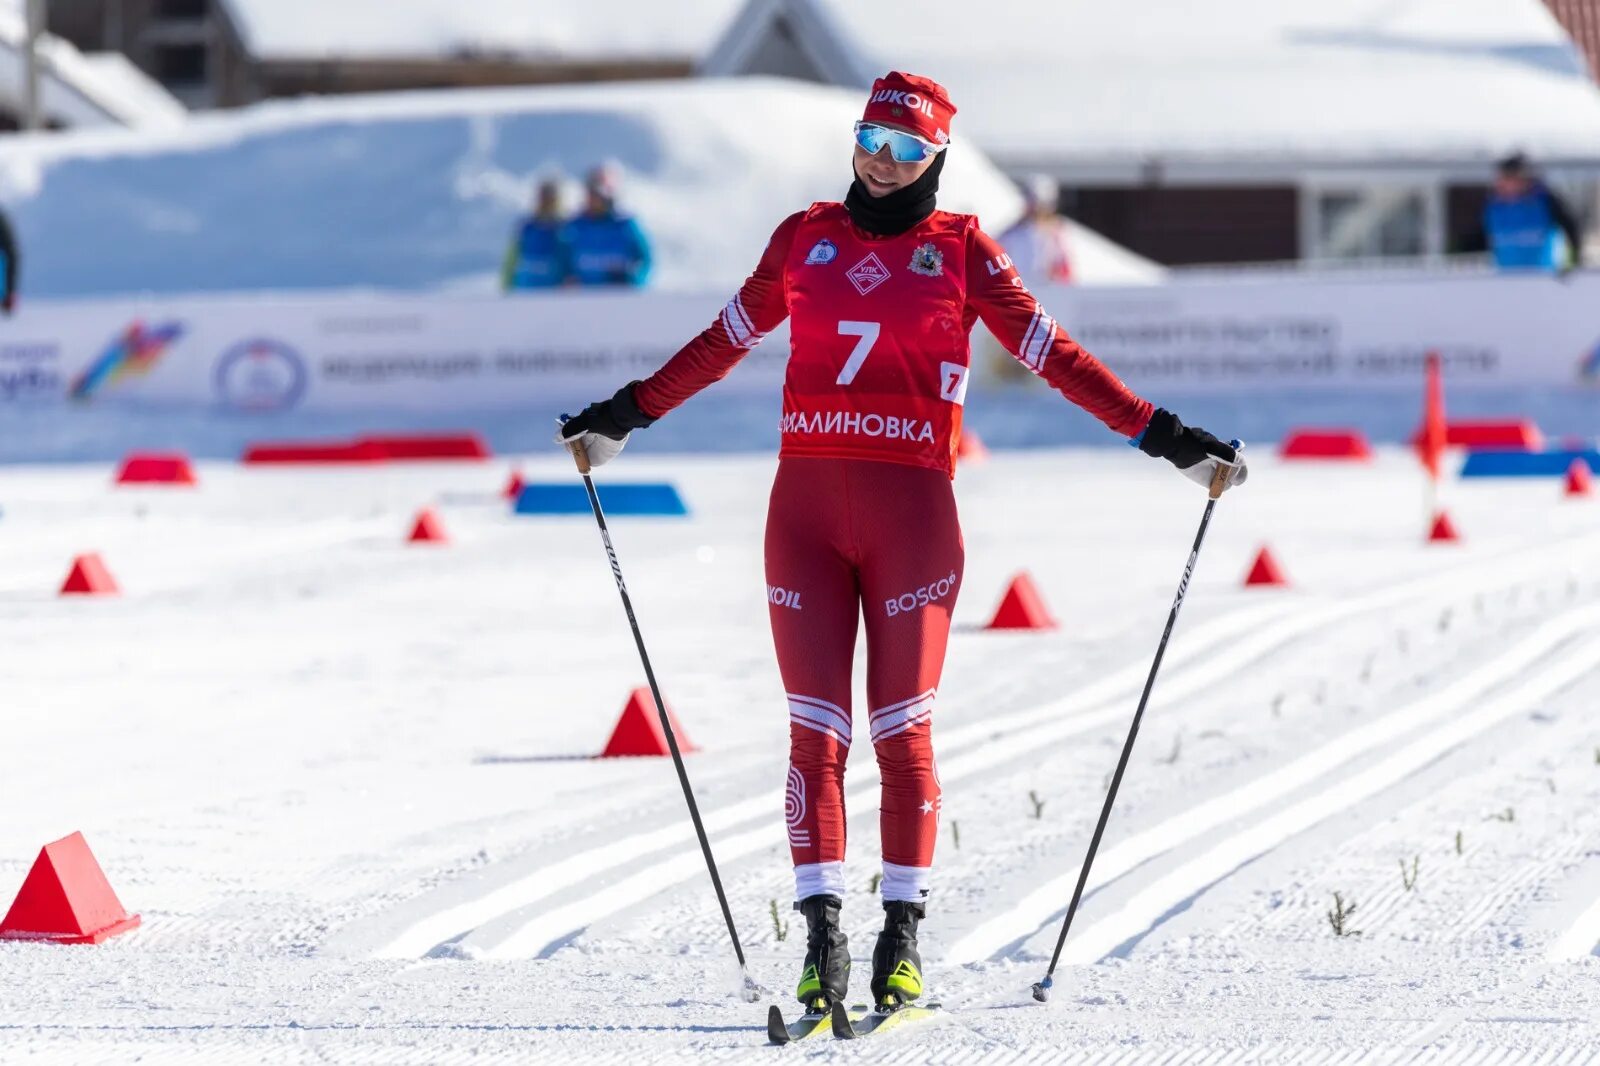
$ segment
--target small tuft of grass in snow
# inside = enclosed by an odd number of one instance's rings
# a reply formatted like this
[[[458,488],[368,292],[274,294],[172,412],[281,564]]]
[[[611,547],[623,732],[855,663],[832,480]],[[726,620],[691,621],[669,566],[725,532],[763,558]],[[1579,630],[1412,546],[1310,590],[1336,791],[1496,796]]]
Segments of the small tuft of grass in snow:
[[[1408,870],[1404,859],[1399,860],[1403,886],[1406,892],[1414,891],[1418,879],[1420,856],[1415,854]]]
[[[1045,805],[1045,801],[1039,797],[1035,790],[1030,790],[1028,794],[1031,803],[1033,807],[1033,817],[1037,820],[1042,820],[1042,812]]]
[[[1464,855],[1464,840],[1463,831],[1458,829],[1455,834],[1455,851],[1458,856]]]
[[[776,940],[782,942],[786,940],[788,932],[788,923],[781,920],[777,902],[774,898],[769,900],[770,912]]]
[[[882,872],[877,872],[872,875],[869,882],[869,894],[877,895],[882,879]]]
[[[1515,812],[1514,807],[1509,806],[1502,812],[1491,813],[1485,820],[1494,820],[1509,823],[1515,822]]]
[[[958,821],[952,820],[951,827],[953,845],[958,851],[960,848],[960,838],[959,825]]]
[[[1362,933],[1349,927],[1349,921],[1357,909],[1357,905],[1352,901],[1347,905],[1341,892],[1333,892],[1334,906],[1328,910],[1327,916],[1334,933],[1337,937],[1358,936]]]

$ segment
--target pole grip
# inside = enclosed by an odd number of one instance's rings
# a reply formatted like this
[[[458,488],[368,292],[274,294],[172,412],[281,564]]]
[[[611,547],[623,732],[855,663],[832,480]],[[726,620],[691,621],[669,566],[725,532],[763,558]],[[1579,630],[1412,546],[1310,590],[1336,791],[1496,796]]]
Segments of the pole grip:
[[[590,463],[581,436],[563,442],[573,456],[580,475],[587,476],[591,473]]]
[[[1231,471],[1231,467],[1219,463],[1211,481],[1209,489],[1210,499],[1214,500],[1219,499],[1226,487],[1227,481]]]

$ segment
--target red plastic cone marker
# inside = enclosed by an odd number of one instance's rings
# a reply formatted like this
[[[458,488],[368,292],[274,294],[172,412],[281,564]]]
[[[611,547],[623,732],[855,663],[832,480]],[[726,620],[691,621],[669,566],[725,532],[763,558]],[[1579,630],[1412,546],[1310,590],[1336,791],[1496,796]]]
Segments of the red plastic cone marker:
[[[1041,596],[1031,578],[1026,572],[1021,572],[1012,579],[992,619],[985,628],[990,630],[1003,629],[1047,630],[1056,628],[1056,623],[1047,610]]]
[[[126,913],[80,832],[76,832],[43,847],[7,914],[0,922],[0,939],[48,941],[67,944],[98,943],[139,926],[140,916]]]
[[[984,462],[988,457],[988,451],[981,439],[975,432],[967,429],[962,429],[958,438],[957,449],[957,459],[962,462],[972,464]]]
[[[1289,581],[1268,547],[1263,546],[1259,551],[1244,581],[1245,586],[1289,586]]]
[[[1564,492],[1567,497],[1578,497],[1591,495],[1592,489],[1592,481],[1590,468],[1585,460],[1581,457],[1575,457],[1566,472]]]
[[[198,482],[188,457],[182,453],[164,453],[134,452],[125,457],[115,477],[115,484],[162,484],[192,486]]]
[[[507,499],[515,503],[520,496],[525,486],[525,482],[520,472],[513,472],[502,494]]]
[[[620,717],[600,757],[604,758],[624,756],[667,756],[670,752],[649,688],[640,687],[632,691]],[[668,706],[667,713],[681,752],[687,753],[698,750],[690,741],[672,710]]]
[[[119,593],[118,586],[98,553],[86,553],[75,558],[70,572],[59,591],[59,595],[115,595]]]
[[[418,514],[408,538],[409,543],[432,543],[443,544],[448,543],[449,539],[441,520],[433,508],[424,508]]]
[[[1439,511],[1435,518],[1427,538],[1429,542],[1458,542],[1461,538],[1447,512]]]

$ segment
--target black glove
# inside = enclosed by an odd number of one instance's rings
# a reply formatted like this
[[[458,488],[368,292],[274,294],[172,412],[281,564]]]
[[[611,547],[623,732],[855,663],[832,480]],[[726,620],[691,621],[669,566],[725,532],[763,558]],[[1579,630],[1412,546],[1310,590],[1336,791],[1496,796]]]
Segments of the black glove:
[[[1140,450],[1152,456],[1166,459],[1192,480],[1208,487],[1218,465],[1234,467],[1226,484],[1232,486],[1244,483],[1247,477],[1247,468],[1237,449],[1201,428],[1185,426],[1176,415],[1160,407],[1154,412],[1139,444]]]
[[[623,386],[610,399],[590,404],[577,415],[567,419],[562,427],[562,436],[569,439],[583,433],[594,433],[616,441],[624,440],[632,430],[649,427],[657,420],[641,412],[634,396],[634,388],[639,382],[635,381]]]
[[[559,423],[556,443],[581,451],[592,468],[602,466],[620,453],[633,429],[648,427],[656,420],[640,411],[634,395],[634,388],[639,382],[631,382],[618,390],[612,399],[591,404],[576,416],[567,417]]]

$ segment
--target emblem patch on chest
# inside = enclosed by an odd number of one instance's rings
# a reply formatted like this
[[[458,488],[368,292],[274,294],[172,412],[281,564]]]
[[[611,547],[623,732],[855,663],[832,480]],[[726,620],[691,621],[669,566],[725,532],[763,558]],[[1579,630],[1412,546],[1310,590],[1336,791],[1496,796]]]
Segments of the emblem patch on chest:
[[[826,238],[821,238],[810,249],[804,261],[805,265],[824,265],[833,261],[837,254],[837,246],[830,240]]]
[[[847,271],[846,276],[857,289],[860,294],[865,295],[880,285],[889,278],[890,273],[875,253],[870,254]]]
[[[943,271],[943,258],[942,253],[933,243],[929,242],[922,245],[914,250],[909,266],[912,272],[921,275],[931,277],[939,277]]]

